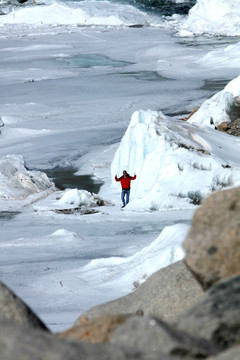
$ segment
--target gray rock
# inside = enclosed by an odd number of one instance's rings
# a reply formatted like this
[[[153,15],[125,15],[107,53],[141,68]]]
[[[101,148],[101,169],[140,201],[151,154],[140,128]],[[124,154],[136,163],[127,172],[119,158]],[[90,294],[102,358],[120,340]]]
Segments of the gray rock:
[[[177,330],[170,325],[158,319],[147,317],[143,317],[133,316],[135,317],[130,317],[121,325],[116,329],[111,338],[110,343],[117,345],[126,346],[131,349],[138,349],[139,351],[156,352],[164,353],[167,355],[185,356],[196,357],[205,357],[209,355],[214,354],[220,351],[220,348],[208,341],[197,337],[194,337],[186,332]]]
[[[239,360],[240,358],[240,346],[237,346],[225,351],[224,352],[212,357],[209,357],[208,360]]]
[[[217,192],[208,197],[196,211],[194,215],[192,226],[184,242],[184,246],[186,253],[185,262],[205,289],[220,281],[240,274],[240,249],[239,245],[240,229],[240,187]]]
[[[4,320],[0,320],[0,359],[3,360],[87,360],[113,360],[137,360],[179,360],[179,357],[172,357],[157,353],[152,352],[150,353],[128,349],[124,347],[120,347],[109,345],[103,345],[83,343],[60,339],[49,333],[21,326],[17,324]]]
[[[240,275],[227,281],[222,282],[211,288],[203,299],[192,308],[179,316],[175,323],[176,328],[180,330],[187,331],[191,334],[196,334],[201,337],[215,342],[215,343],[224,348],[240,343]]]
[[[108,314],[125,314],[129,313],[134,314],[139,310],[143,311],[144,315],[148,315],[161,318],[168,319],[172,318],[179,314],[184,310],[189,308],[199,300],[203,294],[203,291],[191,273],[186,267],[182,261],[180,261],[160,270],[154,274],[148,279],[132,293],[116,300],[97,306],[84,313],[83,316],[90,318]],[[80,323],[82,316],[77,320],[76,325]]]
[[[32,328],[37,328],[43,330],[47,330],[47,327],[43,323],[33,312],[15,293],[10,290],[2,283],[0,283],[0,317],[8,319],[13,321],[22,325],[26,325]]]

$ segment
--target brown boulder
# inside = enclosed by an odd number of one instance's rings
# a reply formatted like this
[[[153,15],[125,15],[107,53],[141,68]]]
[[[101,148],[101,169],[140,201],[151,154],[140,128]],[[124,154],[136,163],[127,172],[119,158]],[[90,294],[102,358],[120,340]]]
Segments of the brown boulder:
[[[228,128],[228,122],[225,121],[221,123],[217,126],[217,130],[220,131],[225,132]]]
[[[88,342],[93,343],[103,343],[108,342],[114,330],[121,324],[125,321],[128,315],[104,315],[106,316],[101,316],[93,319],[89,319],[85,317],[82,317],[80,323],[65,331],[57,334],[61,338],[79,340]]]
[[[204,289],[208,288],[219,281],[240,274],[240,187],[217,192],[208,197],[196,211],[193,218],[193,224],[184,242],[184,246],[186,254],[185,258],[185,262],[190,269],[199,281]]]

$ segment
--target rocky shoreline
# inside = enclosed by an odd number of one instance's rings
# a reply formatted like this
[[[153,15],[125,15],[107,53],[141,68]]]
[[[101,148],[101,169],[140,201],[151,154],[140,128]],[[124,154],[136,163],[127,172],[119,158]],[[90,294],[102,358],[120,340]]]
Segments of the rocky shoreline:
[[[186,254],[185,259],[155,273],[132,293],[122,298],[94,307],[81,316],[70,329],[58,334],[53,334],[22,300],[3,284],[0,285],[0,360],[79,359],[114,359],[171,360],[205,358],[210,360],[240,359],[240,286],[239,237],[240,188],[233,189],[216,192],[207,198],[195,213],[192,226],[184,243]]]

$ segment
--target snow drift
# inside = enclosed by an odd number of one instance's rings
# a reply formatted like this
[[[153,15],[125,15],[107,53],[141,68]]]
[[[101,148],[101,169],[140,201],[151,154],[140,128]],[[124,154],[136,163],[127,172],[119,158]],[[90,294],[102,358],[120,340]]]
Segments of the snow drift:
[[[94,259],[78,271],[77,277],[85,281],[89,280],[93,282],[95,286],[109,287],[110,284],[117,281],[121,286],[124,293],[133,290],[133,286],[136,287],[142,283],[152,274],[156,271],[173,263],[184,258],[184,251],[182,247],[182,243],[189,229],[189,226],[185,224],[176,224],[174,225],[165,227],[159,236],[147,246],[143,248],[130,257],[114,257],[98,259]]]

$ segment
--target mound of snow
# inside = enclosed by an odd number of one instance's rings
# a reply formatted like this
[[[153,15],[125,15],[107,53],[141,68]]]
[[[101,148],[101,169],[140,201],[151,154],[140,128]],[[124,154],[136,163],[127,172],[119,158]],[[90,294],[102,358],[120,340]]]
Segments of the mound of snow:
[[[33,194],[42,192],[48,190],[55,190],[54,184],[50,181],[45,173],[38,171],[31,171],[26,169],[24,165],[24,160],[22,156],[12,155],[7,155],[7,156],[0,158],[0,198],[19,200],[24,199],[29,196]]]
[[[240,9],[238,1],[230,0],[197,0],[197,3],[190,9],[189,14],[187,18],[181,27],[180,35],[185,36],[186,32],[196,34],[226,35],[231,36],[240,36],[240,25],[239,21],[240,15]]]
[[[82,206],[93,207],[98,205],[100,200],[98,197],[85,190],[72,189],[70,190],[66,190],[58,201],[58,205],[59,203],[61,207],[66,207],[64,208],[71,206],[75,207]]]

